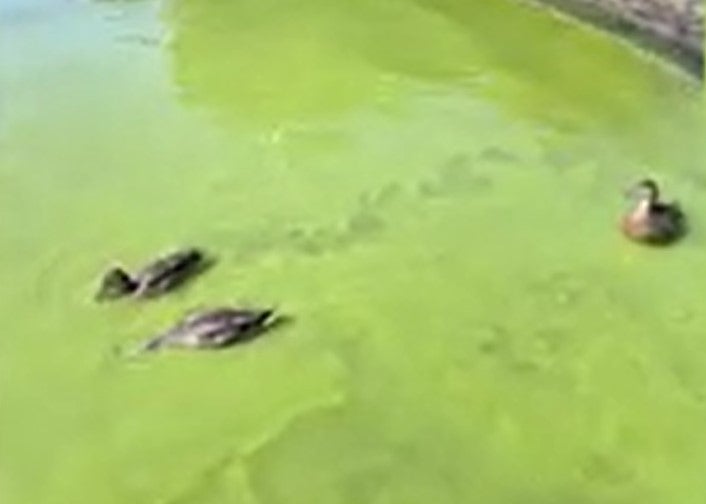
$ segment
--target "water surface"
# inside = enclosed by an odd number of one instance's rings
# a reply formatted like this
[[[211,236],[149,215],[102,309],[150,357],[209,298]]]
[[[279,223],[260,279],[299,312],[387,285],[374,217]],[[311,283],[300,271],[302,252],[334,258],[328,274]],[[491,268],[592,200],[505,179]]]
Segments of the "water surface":
[[[0,288],[0,498],[4,504],[108,503],[393,504],[482,502],[489,504],[703,503],[706,456],[706,354],[702,286],[706,265],[700,216],[706,214],[702,103],[698,86],[671,69],[601,34],[508,1],[414,0],[248,0],[84,1],[6,0],[0,7]],[[230,302],[276,305],[296,318],[295,323],[244,347],[214,354],[174,352],[135,361],[121,360],[114,352],[161,330],[190,308]],[[160,301],[96,306],[91,300],[99,273],[115,259],[132,265],[179,244],[198,244],[218,254],[218,266],[186,289]],[[625,242],[615,229],[625,185],[646,173],[660,178],[669,194],[677,195],[693,219],[693,233],[671,250],[649,250]]]

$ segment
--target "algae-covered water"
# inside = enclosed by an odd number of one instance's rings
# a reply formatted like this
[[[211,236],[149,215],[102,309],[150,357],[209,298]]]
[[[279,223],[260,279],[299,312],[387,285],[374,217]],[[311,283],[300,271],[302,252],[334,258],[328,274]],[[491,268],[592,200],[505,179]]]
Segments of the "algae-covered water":
[[[191,0],[140,1],[4,0],[0,7],[0,500],[4,504],[223,504],[702,504],[706,498],[706,282],[706,182],[703,107],[699,84],[599,33],[510,0]],[[189,309],[226,303],[276,306],[294,321],[247,345],[216,353],[170,352],[127,361],[116,353],[167,327]],[[99,274],[116,259],[134,267],[175,245],[200,245],[218,255],[218,265],[186,288],[162,300],[96,305],[92,300]],[[692,232],[684,242],[668,250],[645,249],[625,241],[616,230],[626,185],[645,174],[656,176],[691,216]]]

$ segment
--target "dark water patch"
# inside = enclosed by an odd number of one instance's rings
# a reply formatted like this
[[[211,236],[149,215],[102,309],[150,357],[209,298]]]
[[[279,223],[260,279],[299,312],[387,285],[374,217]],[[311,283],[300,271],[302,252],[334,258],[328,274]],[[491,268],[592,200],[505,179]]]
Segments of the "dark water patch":
[[[256,489],[252,485],[252,480],[258,478],[249,472],[247,462],[252,458],[287,439],[290,433],[299,424],[309,422],[321,417],[326,417],[342,408],[342,398],[338,397],[308,405],[301,409],[292,411],[280,420],[281,424],[259,439],[244,443],[235,444],[226,433],[223,437],[223,447],[214,450],[210,460],[200,461],[193,471],[193,475],[183,482],[182,489],[171,496],[158,501],[167,504],[195,504],[233,502],[245,502],[250,503],[261,502],[255,498]]]
[[[600,170],[594,170],[597,177],[605,177],[611,174],[620,173],[624,167],[625,159],[616,158],[614,152],[596,147],[596,141],[578,132],[572,132],[562,129],[558,129],[541,138],[539,144],[540,148],[539,161],[545,166],[553,170],[557,173],[562,174],[584,167],[590,162],[593,166],[611,166],[609,173],[604,173]],[[606,140],[597,140],[601,143]],[[631,159],[629,162],[634,163]]]
[[[417,183],[417,192],[420,196],[428,198],[447,197],[472,192],[486,190],[492,186],[492,182],[489,176],[478,171],[470,154],[458,154],[451,157],[444,163],[428,178]]]
[[[441,424],[414,417],[397,433],[385,432],[384,427],[391,417],[400,415],[399,407],[407,408],[407,404],[390,404],[384,409],[376,410],[380,405],[371,405],[372,411],[351,410],[345,415],[335,412],[325,416],[310,417],[295,425],[276,442],[265,446],[247,460],[252,487],[258,501],[273,504],[296,504],[314,501],[342,504],[358,504],[372,502],[385,502],[394,495],[395,501],[412,503],[433,502],[460,502],[475,492],[485,470],[481,466],[483,446],[476,444],[472,453],[468,444],[458,442],[457,433],[449,432]],[[307,492],[296,491],[305,485]]]
[[[572,166],[580,159],[574,150],[566,149],[548,149],[544,151],[543,159],[547,165],[559,171],[564,171]]]
[[[350,217],[345,224],[342,236],[344,239],[349,238],[354,241],[358,239],[367,238],[380,232],[385,226],[384,222],[378,214],[367,210],[361,210]]]
[[[159,501],[165,504],[190,504],[201,503],[210,496],[216,495],[221,485],[221,481],[237,459],[237,450],[230,450],[196,473],[183,491],[179,495]]]
[[[509,150],[498,146],[493,146],[484,149],[480,152],[479,157],[481,160],[492,163],[516,163],[520,162],[520,158],[516,154]]]
[[[383,186],[379,189],[365,192],[360,196],[359,201],[361,208],[366,209],[380,209],[385,208],[404,195],[404,190],[402,184],[394,182],[392,182]]]
[[[585,281],[565,271],[556,271],[529,281],[526,287],[529,295],[536,299],[548,301],[550,305],[554,305],[564,308],[577,305],[581,300],[584,294],[586,287]]]
[[[345,475],[340,484],[340,490],[342,498],[344,502],[356,503],[373,502],[380,495],[381,490],[389,479],[388,471],[378,467],[372,467],[359,470]]]
[[[278,232],[268,229],[269,230],[252,233],[244,234],[240,237],[235,239],[236,247],[235,256],[239,263],[246,263],[255,261],[277,249],[282,240]]]
[[[535,372],[548,371],[560,362],[560,358],[566,345],[570,340],[568,332],[560,328],[549,326],[536,328],[514,329],[500,325],[492,325],[478,329],[475,336],[476,348],[479,355],[489,359],[505,369],[515,372]]]
[[[697,364],[689,359],[683,358],[679,359],[674,359],[670,366],[671,372],[678,386],[685,395],[700,406],[706,405],[706,375]]]
[[[287,233],[288,245],[295,251],[307,255],[319,255],[334,248],[336,236],[330,229],[323,227],[316,227],[310,228],[302,227],[298,227],[291,230]]]
[[[490,356],[495,356],[509,353],[511,336],[506,329],[500,326],[493,325],[484,328],[479,331],[480,333],[477,337],[477,345],[478,351],[482,354]]]
[[[635,479],[637,475],[636,467],[624,456],[619,456],[615,454],[594,453],[586,457],[587,458],[580,464],[579,471],[580,477],[589,483],[612,487],[631,484]]]
[[[387,226],[383,213],[394,201],[398,201],[402,195],[401,185],[392,183],[384,186],[380,189],[362,193],[350,214],[330,223],[312,223],[292,224],[283,228],[257,233],[242,234],[242,238],[236,240],[239,244],[235,253],[237,259],[240,263],[256,261],[269,254],[287,252],[309,256],[319,256],[324,254],[338,252],[373,239],[380,236]]]
[[[264,445],[247,459],[252,489],[259,502],[294,504],[309,501],[304,495],[313,496],[319,502],[335,502],[343,504],[358,504],[362,502],[372,502],[380,492],[393,468],[393,457],[388,447],[377,443],[373,437],[364,435],[360,418],[354,419],[342,414],[346,409],[331,411],[300,419],[291,424],[280,437]],[[307,492],[291,492],[300,485],[307,485]]]
[[[368,210],[359,209],[356,212],[342,222],[328,226],[308,227],[296,227],[286,232],[286,241],[283,246],[301,254],[314,256],[341,251],[373,238],[385,229],[385,222],[378,214]]]

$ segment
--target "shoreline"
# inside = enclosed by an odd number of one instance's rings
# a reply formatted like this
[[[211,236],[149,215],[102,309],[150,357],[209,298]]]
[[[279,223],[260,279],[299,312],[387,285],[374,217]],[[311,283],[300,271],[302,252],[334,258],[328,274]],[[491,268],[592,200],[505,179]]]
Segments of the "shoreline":
[[[699,80],[704,81],[704,22],[703,18],[704,0],[529,0],[539,7],[550,8],[571,16],[626,39],[637,45],[673,62]]]

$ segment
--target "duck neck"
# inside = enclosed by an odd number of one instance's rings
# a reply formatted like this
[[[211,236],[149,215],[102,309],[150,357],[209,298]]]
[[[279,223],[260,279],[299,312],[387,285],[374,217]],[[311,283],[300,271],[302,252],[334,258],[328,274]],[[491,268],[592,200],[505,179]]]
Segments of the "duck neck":
[[[641,217],[644,216],[648,216],[651,212],[654,204],[657,198],[647,197],[649,198],[644,198],[639,201],[635,209],[634,214]]]

